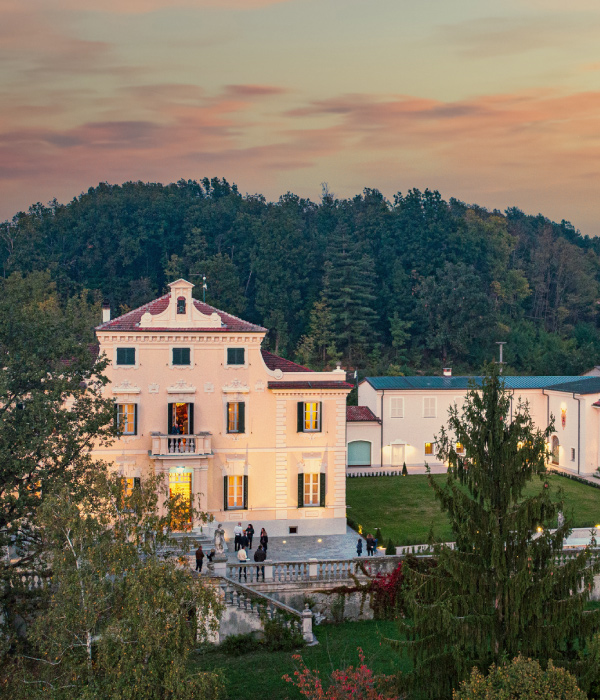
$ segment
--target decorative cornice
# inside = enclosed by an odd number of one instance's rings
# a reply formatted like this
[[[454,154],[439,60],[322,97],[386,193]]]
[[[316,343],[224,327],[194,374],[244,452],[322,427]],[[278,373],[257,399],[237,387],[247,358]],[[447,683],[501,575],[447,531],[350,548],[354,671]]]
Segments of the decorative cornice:
[[[238,379],[233,379],[230,384],[223,386],[222,389],[223,393],[249,393],[249,389],[248,385],[244,384]]]
[[[168,387],[167,388],[167,393],[172,394],[192,394],[196,393],[196,387],[188,384],[184,379],[181,379],[174,384]]]
[[[140,387],[132,383],[126,379],[119,384],[115,385],[111,388],[113,394],[137,394],[141,393]]]

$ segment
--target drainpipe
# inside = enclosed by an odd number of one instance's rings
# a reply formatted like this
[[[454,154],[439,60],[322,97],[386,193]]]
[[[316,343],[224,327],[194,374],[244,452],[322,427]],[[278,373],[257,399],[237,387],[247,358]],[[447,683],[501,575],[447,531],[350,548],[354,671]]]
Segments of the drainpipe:
[[[515,391],[514,389],[511,393],[510,400],[510,421],[512,425],[513,417],[513,399]]]
[[[542,389],[542,394],[546,396],[547,398],[547,419],[546,423],[547,423],[546,427],[549,425],[550,419],[549,396],[549,395],[545,393],[545,389]]]
[[[573,398],[578,401],[578,431],[577,454],[577,470],[578,476],[580,473],[580,419],[581,399],[576,397],[574,392],[573,394]]]
[[[380,451],[380,468],[383,469],[383,438],[384,430],[383,432],[384,410],[384,400],[385,390],[383,388],[381,398],[381,428]]]

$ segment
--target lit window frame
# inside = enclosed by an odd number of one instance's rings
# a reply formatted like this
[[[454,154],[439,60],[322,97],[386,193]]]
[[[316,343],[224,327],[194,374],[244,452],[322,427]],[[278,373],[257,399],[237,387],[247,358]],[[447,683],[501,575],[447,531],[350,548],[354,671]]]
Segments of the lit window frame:
[[[310,473],[304,473],[303,488],[303,497],[304,507],[316,507],[320,506],[320,473],[316,472],[312,472]]]
[[[137,404],[133,403],[116,403],[117,426],[123,436],[137,435],[136,424],[136,418]]]
[[[227,433],[239,433],[240,421],[240,415],[239,406],[240,402],[228,402],[227,407]]]
[[[303,432],[307,433],[312,432],[320,432],[321,423],[320,406],[320,401],[310,401],[308,402],[303,402]]]
[[[227,510],[243,509],[244,505],[244,479],[243,475],[232,475],[227,478]]]
[[[435,441],[426,441],[424,444],[424,452],[425,456],[435,456],[435,445],[436,445]]]

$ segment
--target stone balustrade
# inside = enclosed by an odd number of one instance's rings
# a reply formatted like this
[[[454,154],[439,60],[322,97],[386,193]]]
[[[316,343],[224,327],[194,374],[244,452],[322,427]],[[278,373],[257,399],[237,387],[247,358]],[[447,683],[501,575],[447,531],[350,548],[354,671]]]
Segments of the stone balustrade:
[[[154,432],[151,433],[152,441],[151,456],[170,457],[168,456],[179,457],[182,455],[212,455],[211,437],[210,433],[183,434],[171,435]]]

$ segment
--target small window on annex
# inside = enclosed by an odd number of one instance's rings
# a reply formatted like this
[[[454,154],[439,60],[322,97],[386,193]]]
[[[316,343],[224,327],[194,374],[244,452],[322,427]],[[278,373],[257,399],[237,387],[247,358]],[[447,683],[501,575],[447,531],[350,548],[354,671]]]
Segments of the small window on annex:
[[[455,448],[456,452],[461,455],[465,452],[463,443],[457,442],[456,441]]]
[[[245,363],[245,348],[227,348],[227,366],[244,365]]]
[[[135,365],[135,347],[118,347],[116,357],[116,365],[127,365],[131,366]]]
[[[185,314],[186,312],[186,301],[184,297],[179,297],[177,300],[177,314]]]
[[[183,366],[189,366],[191,363],[190,348],[172,348],[172,365]]]
[[[390,399],[390,418],[404,418],[404,397],[394,397]]]
[[[423,418],[436,418],[436,397],[424,397],[423,402]]]
[[[424,451],[425,455],[429,455],[430,456],[434,455],[435,447],[435,443],[433,442],[426,442],[424,447]]]

